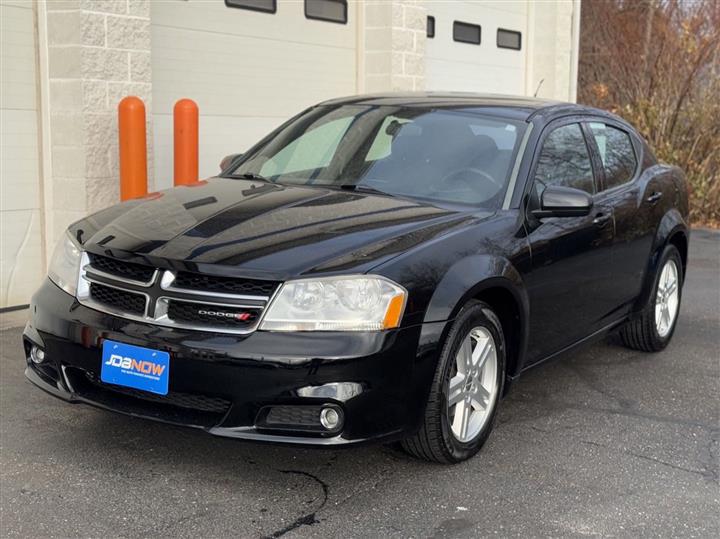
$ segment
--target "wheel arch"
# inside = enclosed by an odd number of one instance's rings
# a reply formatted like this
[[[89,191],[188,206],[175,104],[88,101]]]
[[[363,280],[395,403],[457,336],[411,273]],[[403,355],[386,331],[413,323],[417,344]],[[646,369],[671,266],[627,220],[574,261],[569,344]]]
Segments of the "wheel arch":
[[[503,393],[507,393],[510,384],[518,375],[520,371],[521,357],[524,353],[524,345],[527,341],[523,332],[526,327],[526,319],[522,312],[521,303],[510,287],[498,284],[494,284],[483,288],[475,294],[472,298],[489,305],[500,321],[505,339],[506,347],[506,380]]]
[[[682,274],[684,279],[686,274],[688,257],[689,239],[686,232],[678,227],[669,238],[667,243],[675,246],[678,250],[680,254],[682,262]]]
[[[641,310],[646,304],[652,291],[654,279],[663,250],[669,245],[673,245],[678,249],[682,262],[682,278],[685,279],[688,258],[689,244],[689,228],[679,211],[673,208],[665,214],[657,227],[644,277],[642,290],[635,307],[635,311]]]
[[[528,321],[529,305],[527,293],[520,274],[510,261],[504,258],[490,255],[477,255],[465,258],[453,265],[438,285],[430,301],[425,317],[426,322],[454,319],[465,305],[472,300],[483,301],[491,307],[500,320],[506,343],[506,392],[511,383],[518,375],[522,368],[528,339]]]

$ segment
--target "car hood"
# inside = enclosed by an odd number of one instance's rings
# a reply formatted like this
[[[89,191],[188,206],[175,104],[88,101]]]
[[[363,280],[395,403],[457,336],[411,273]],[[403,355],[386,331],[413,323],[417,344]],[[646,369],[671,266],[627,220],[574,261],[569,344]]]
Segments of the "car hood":
[[[88,251],[161,267],[249,277],[281,279],[322,272],[364,272],[402,252],[488,214],[461,213],[405,199],[313,187],[290,186],[238,179],[212,178],[195,185],[179,187],[120,204],[99,212],[73,225],[71,231]]]

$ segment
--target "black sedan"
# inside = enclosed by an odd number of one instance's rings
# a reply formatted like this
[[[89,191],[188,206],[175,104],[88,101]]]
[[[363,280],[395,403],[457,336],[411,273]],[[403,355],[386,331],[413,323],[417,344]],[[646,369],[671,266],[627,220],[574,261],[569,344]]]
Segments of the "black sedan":
[[[673,337],[687,261],[689,232],[686,184],[681,170],[659,163],[633,127],[614,115],[579,105],[465,94],[412,94],[351,97],[320,103],[289,120],[246,153],[225,158],[220,176],[111,207],[72,225],[55,252],[46,281],[32,299],[31,318],[24,333],[28,379],[55,396],[145,418],[201,428],[210,433],[233,438],[321,446],[397,440],[413,455],[438,462],[459,462],[475,454],[489,436],[501,398],[524,370],[616,329],[627,346],[648,352],[663,349]]]

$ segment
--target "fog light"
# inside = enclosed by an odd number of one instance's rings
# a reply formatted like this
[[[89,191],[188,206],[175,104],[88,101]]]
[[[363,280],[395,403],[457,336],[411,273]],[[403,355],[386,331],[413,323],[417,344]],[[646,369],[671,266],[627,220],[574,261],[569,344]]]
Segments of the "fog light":
[[[34,364],[38,364],[42,363],[46,360],[46,355],[44,350],[33,344],[30,351],[30,357]]]
[[[338,411],[334,408],[323,408],[320,415],[320,421],[323,427],[329,430],[333,430],[337,428],[341,421],[341,417]]]

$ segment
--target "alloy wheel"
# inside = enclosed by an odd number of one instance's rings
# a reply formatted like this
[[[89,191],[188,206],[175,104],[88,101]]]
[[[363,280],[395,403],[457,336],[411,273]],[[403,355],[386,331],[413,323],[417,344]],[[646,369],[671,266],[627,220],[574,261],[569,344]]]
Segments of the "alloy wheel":
[[[491,415],[498,391],[497,368],[497,351],[495,342],[490,332],[481,325],[472,329],[463,340],[457,353],[448,384],[448,415],[452,433],[457,440],[464,443],[471,442],[483,429]]]
[[[670,332],[676,319],[679,303],[678,269],[674,260],[668,260],[663,267],[661,273],[657,288],[655,308],[655,322],[658,335],[662,338],[666,337]]]

